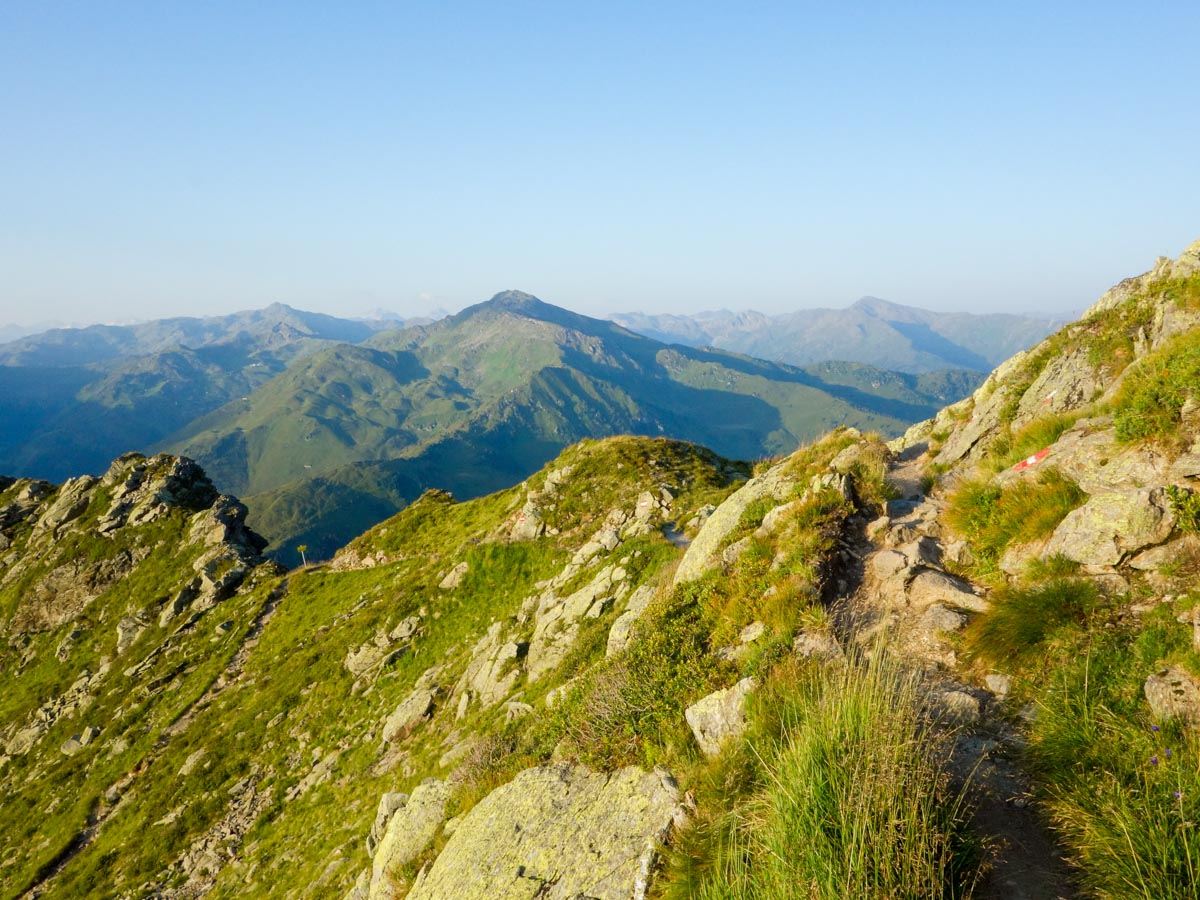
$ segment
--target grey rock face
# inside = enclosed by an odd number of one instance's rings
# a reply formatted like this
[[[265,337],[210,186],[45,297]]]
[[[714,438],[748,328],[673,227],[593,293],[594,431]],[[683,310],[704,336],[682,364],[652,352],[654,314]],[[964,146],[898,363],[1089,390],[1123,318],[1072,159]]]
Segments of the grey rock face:
[[[793,651],[801,658],[831,661],[839,660],[844,658],[844,652],[837,640],[832,634],[821,632],[802,632],[793,640]]]
[[[1116,566],[1128,557],[1144,549],[1164,542],[1170,535],[1175,523],[1175,515],[1162,488],[1107,493],[1094,496],[1086,503],[1066,516],[1045,546],[1044,556],[1061,554],[1086,566]]]
[[[926,570],[918,573],[908,585],[909,602],[915,607],[924,607],[939,604],[945,607],[982,611],[988,609],[986,600],[976,595],[968,583],[957,577],[940,571]]]
[[[685,717],[703,753],[709,757],[717,756],[725,742],[742,734],[746,726],[745,701],[756,685],[753,678],[745,678],[730,688],[715,692],[699,700],[685,711]]]
[[[697,579],[719,562],[719,547],[726,537],[734,530],[746,508],[755,501],[769,496],[781,502],[788,499],[795,486],[794,480],[787,475],[784,465],[780,464],[773,467],[763,474],[752,479],[722,503],[706,520],[685,554],[674,576],[673,584],[677,585]]]
[[[1144,694],[1154,715],[1161,719],[1178,718],[1187,724],[1193,726],[1200,725],[1200,681],[1190,674],[1177,666],[1170,666],[1148,677],[1144,685]]]
[[[463,561],[454,566],[446,576],[441,581],[438,586],[443,590],[452,590],[458,587],[469,570],[469,566],[467,562]]]
[[[445,819],[445,808],[450,796],[449,786],[443,781],[428,779],[416,788],[404,803],[395,808],[378,844],[372,866],[369,900],[390,900],[397,895],[395,876],[398,869],[415,858],[430,845]]]
[[[659,846],[681,814],[678,789],[671,777],[630,767],[611,774],[595,773],[581,766],[559,765],[523,770],[508,784],[493,791],[462,819],[432,867],[420,876],[408,896],[412,900],[495,900],[515,898],[546,900],[628,900],[645,897]]]
[[[635,592],[629,595],[629,600],[625,605],[625,609],[608,630],[608,645],[604,653],[609,656],[619,652],[629,646],[630,631],[654,598],[654,584],[643,584]]]
[[[417,688],[406,697],[387,718],[383,726],[382,737],[384,741],[390,742],[403,739],[413,732],[432,712],[436,694],[434,690]]]

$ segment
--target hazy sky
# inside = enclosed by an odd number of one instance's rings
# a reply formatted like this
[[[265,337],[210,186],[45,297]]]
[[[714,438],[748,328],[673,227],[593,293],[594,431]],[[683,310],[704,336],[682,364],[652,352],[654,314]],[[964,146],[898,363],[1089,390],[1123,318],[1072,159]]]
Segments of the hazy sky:
[[[1084,307],[1112,283],[1200,238],[1199,3],[729,3],[121,3],[87,2],[8,2],[0,12],[0,322],[124,319],[227,312],[277,301],[344,315],[383,306],[411,316],[439,306],[453,310],[509,287],[585,312],[844,306],[865,294],[937,309],[1060,311]]]

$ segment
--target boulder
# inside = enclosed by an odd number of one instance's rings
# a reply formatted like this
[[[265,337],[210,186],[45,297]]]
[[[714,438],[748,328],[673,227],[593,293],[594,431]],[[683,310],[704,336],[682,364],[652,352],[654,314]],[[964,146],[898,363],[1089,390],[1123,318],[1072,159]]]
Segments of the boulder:
[[[466,561],[462,561],[453,567],[450,571],[440,582],[438,587],[443,590],[452,590],[458,587],[469,570],[469,565]]]
[[[344,667],[357,678],[362,676],[374,670],[380,666],[387,655],[387,651],[372,643],[366,643],[348,652],[344,662]]]
[[[908,568],[909,561],[906,555],[896,550],[883,550],[873,554],[870,558],[870,566],[876,577],[880,579],[886,579]]]
[[[67,480],[62,486],[54,501],[42,514],[34,526],[32,534],[36,536],[44,532],[53,532],[63,525],[78,517],[87,509],[92,497],[91,490],[99,481],[93,476],[85,475]]]
[[[1144,694],[1154,715],[1160,719],[1178,718],[1188,725],[1193,726],[1200,725],[1200,680],[1178,666],[1169,666],[1148,677],[1144,685]]]
[[[432,713],[436,694],[434,690],[418,688],[408,694],[387,718],[383,726],[382,739],[387,742],[402,740],[412,733]]]
[[[908,598],[911,605],[918,608],[930,607],[939,604],[944,607],[964,609],[974,611],[985,611],[988,607],[987,601],[974,593],[969,583],[940,571],[922,570],[909,583],[907,588]]]
[[[1137,570],[1147,572],[1156,571],[1173,564],[1190,560],[1200,560],[1200,535],[1186,535],[1163,545],[1144,551],[1128,561],[1129,566]]]
[[[1093,496],[1082,506],[1068,514],[1058,526],[1044,548],[1043,555],[1047,557],[1060,554],[1085,566],[1116,566],[1127,558],[1149,547],[1163,543],[1170,536],[1175,523],[1175,515],[1162,487],[1105,493]]]
[[[400,895],[396,876],[399,869],[414,859],[432,843],[446,817],[445,812],[450,795],[450,789],[446,782],[435,779],[427,779],[414,789],[405,802],[397,803],[395,794],[389,804],[395,807],[379,841],[373,860],[368,900],[389,900]]]
[[[625,648],[629,642],[633,624],[642,615],[653,599],[656,592],[654,586],[650,584],[644,584],[631,594],[626,604],[625,610],[618,616],[610,629],[606,649],[606,655],[611,656]]]
[[[788,471],[787,462],[783,461],[749,481],[711,513],[688,548],[675,573],[673,586],[695,580],[719,563],[721,546],[725,539],[737,526],[745,509],[759,499],[770,498],[783,502],[790,499],[795,487],[795,481]]]
[[[980,720],[982,712],[980,700],[972,694],[964,690],[948,690],[933,695],[933,713],[940,722],[953,725],[967,725],[976,723]]]
[[[985,686],[996,697],[1002,699],[1006,697],[1011,692],[1012,680],[1010,675],[999,673],[990,673],[984,677]]]
[[[832,661],[843,659],[845,654],[840,644],[832,634],[816,631],[804,631],[797,635],[793,642],[793,650],[796,655],[802,658]]]
[[[531,500],[527,500],[522,509],[515,518],[509,532],[510,539],[514,541],[525,541],[537,539],[545,532],[546,526],[542,516],[542,510]]]
[[[686,709],[685,718],[705,756],[714,757],[719,753],[725,741],[740,736],[746,728],[746,699],[755,687],[755,679],[747,677],[730,688],[711,693]]]
[[[116,653],[120,654],[136,641],[137,637],[145,630],[148,624],[135,616],[124,616],[118,622],[116,627],[117,635]]]
[[[464,817],[431,867],[420,875],[408,896],[410,900],[494,900],[522,898],[544,900],[628,900],[645,897],[659,848],[682,813],[677,786],[671,776],[630,767],[610,774],[593,772],[583,767],[565,764],[527,769],[483,799]]]

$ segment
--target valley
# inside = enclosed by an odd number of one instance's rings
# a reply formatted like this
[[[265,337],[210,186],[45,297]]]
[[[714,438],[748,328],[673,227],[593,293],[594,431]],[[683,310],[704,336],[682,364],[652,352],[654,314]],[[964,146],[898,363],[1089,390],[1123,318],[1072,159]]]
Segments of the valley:
[[[0,667],[9,688],[0,704],[0,885],[5,896],[459,898],[975,897],[979,898],[1182,897],[1194,894],[1200,710],[1200,242],[1107,292],[1086,314],[975,382],[932,382],[840,364],[798,369],[726,353],[667,346],[512,293],[439,322],[314,349],[174,443],[177,452],[120,455],[97,476],[0,479]],[[314,563],[279,564],[227,482],[283,503],[301,492],[287,442],[313,445],[312,465],[330,480],[326,516],[386,483],[401,503]],[[691,427],[713,446],[647,433]],[[349,444],[377,447],[370,461],[345,457]],[[920,386],[958,393],[935,405]]]

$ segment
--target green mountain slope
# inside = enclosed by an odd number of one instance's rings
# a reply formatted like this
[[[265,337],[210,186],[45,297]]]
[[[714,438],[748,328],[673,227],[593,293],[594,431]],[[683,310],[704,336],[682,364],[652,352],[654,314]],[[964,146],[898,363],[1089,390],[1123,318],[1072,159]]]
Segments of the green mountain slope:
[[[305,543],[323,558],[374,520],[382,508],[396,509],[432,486],[466,498],[497,490],[525,477],[568,445],[583,438],[625,433],[666,436],[697,442],[733,458],[756,458],[790,451],[801,442],[842,423],[893,434],[974,386],[973,376],[961,372],[930,383],[856,364],[832,364],[805,370],[717,351],[664,345],[607,322],[578,315],[517,292],[508,292],[429,326],[382,333],[357,347],[340,346],[323,350],[298,363],[248,397],[197,421],[163,447],[199,460],[221,487],[246,498],[254,527],[270,538],[283,559],[292,561],[294,544]]]
[[[842,428],[754,469],[689,443],[633,436],[580,441],[514,486],[464,503],[432,490],[348,543],[329,563],[286,572],[266,561],[240,507],[185,458],[122,456],[103,475],[58,485],[0,477],[0,894],[4,896],[212,898],[764,897],[840,898],[1059,896],[1186,898],[1197,896],[1200,795],[1200,245],[1113,289],[1082,319],[998,368],[975,393],[889,443]],[[565,423],[582,380],[559,396],[548,379],[513,409]]]
[[[168,319],[137,325],[54,330],[0,346],[0,469],[34,477],[61,479],[83,472],[99,474],[118,453],[147,449],[199,417],[247,395],[298,358],[330,344],[363,340],[378,331],[382,323],[364,323],[304,312],[277,304],[266,309],[207,319]]]

